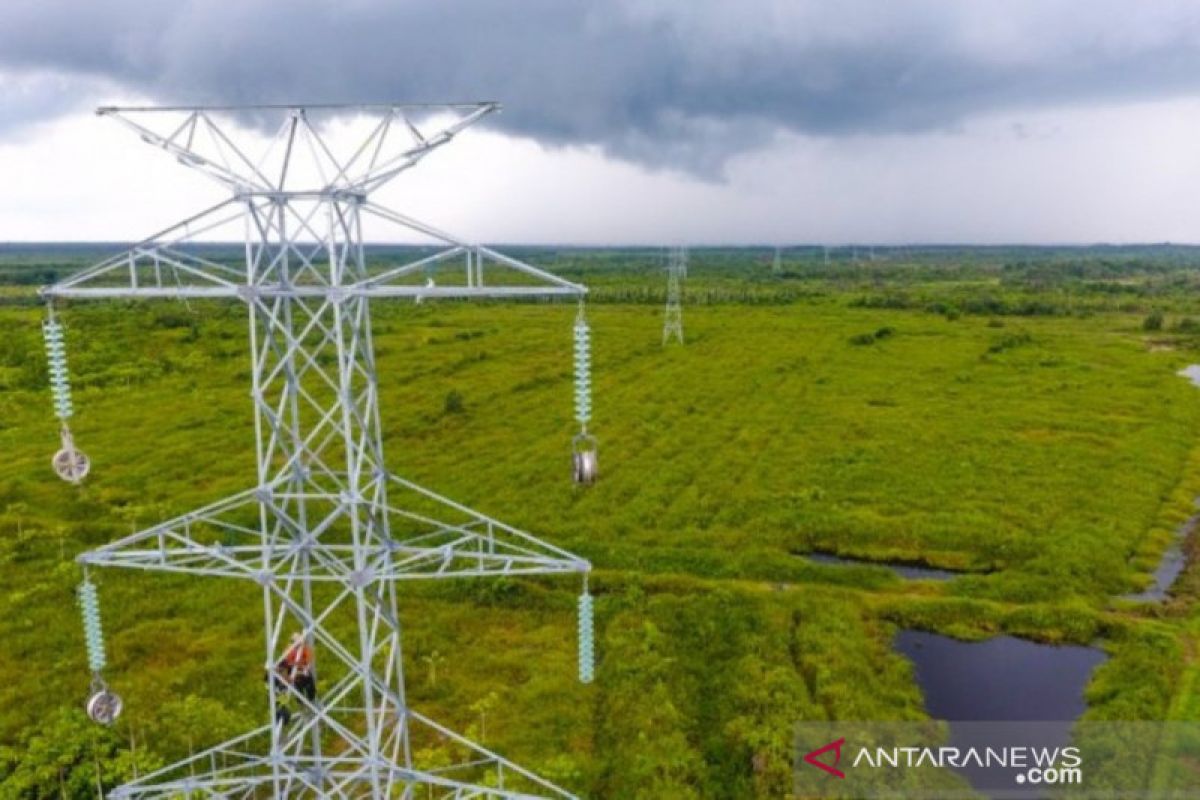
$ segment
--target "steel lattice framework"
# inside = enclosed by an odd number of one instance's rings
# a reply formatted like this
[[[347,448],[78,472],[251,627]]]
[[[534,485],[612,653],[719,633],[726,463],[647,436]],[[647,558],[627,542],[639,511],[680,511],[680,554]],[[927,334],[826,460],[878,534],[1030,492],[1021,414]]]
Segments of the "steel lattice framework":
[[[242,579],[261,587],[267,670],[281,659],[289,632],[300,631],[319,656],[320,694],[313,702],[287,685],[266,682],[270,710],[288,699],[302,710],[290,724],[269,724],[120,788],[114,797],[449,797],[571,797],[567,792],[412,710],[406,701],[396,587],[397,581],[588,572],[587,561],[388,472],[384,458],[370,308],[372,298],[453,298],[583,296],[586,288],[373,203],[369,195],[499,106],[491,102],[441,106],[280,106],[99,109],[135,130],[142,139],[230,189],[229,199],[43,291],[49,301],[71,298],[229,298],[247,306],[258,478],[246,491],[81,555],[82,564]],[[420,235],[434,246],[399,266],[371,270],[363,240],[367,220]],[[230,231],[245,242],[243,264],[215,257],[196,241],[231,240]],[[250,158],[246,127],[275,131],[261,158]],[[452,765],[422,765],[418,753],[434,745],[456,756]],[[332,131],[347,139],[350,118],[370,129],[349,148],[340,148]]]
[[[667,298],[664,319],[662,342],[664,346],[673,338],[683,345],[684,339],[681,302],[682,296],[681,284],[682,279],[686,277],[688,258],[686,248],[681,246],[672,248],[669,253],[667,266],[668,278]]]

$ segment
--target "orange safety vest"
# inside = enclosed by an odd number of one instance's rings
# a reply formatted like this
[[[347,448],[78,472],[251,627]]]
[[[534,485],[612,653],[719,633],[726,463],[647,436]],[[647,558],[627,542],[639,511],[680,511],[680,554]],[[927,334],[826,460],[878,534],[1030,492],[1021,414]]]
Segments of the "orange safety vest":
[[[306,674],[311,671],[312,661],[312,649],[305,643],[301,642],[293,645],[286,651],[282,663],[291,675]]]

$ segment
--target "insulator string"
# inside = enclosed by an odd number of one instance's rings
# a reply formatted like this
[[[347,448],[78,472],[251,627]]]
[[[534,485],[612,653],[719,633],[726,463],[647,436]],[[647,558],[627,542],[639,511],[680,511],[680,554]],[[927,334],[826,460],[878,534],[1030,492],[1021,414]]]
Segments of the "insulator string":
[[[79,585],[79,600],[82,616],[89,667],[94,674],[102,673],[106,665],[106,653],[100,611],[97,586],[85,575],[83,582]]]
[[[591,342],[590,329],[581,306],[574,325],[574,369],[575,391],[575,417],[581,427],[581,432],[586,433],[587,425],[591,418],[592,403],[591,398]]]
[[[48,361],[49,376],[55,415],[65,423],[73,414],[73,407],[65,346],[64,333],[61,325],[51,312],[42,325]]]
[[[585,585],[578,601],[578,643],[579,679],[581,683],[590,684],[594,678],[594,635],[593,598]]]
[[[60,435],[62,446],[52,458],[52,465],[56,473],[63,479],[72,483],[79,483],[90,471],[90,460],[75,447],[68,421],[74,413],[66,354],[64,330],[54,315],[53,305],[47,305],[47,316],[42,325],[42,329],[48,362],[48,369],[54,412],[60,421]]]

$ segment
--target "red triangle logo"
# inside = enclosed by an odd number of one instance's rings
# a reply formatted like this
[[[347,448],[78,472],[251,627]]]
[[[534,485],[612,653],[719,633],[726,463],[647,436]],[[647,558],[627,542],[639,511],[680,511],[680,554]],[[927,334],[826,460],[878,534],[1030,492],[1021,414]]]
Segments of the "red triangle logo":
[[[841,758],[841,749],[845,741],[843,737],[803,756],[805,762],[834,776],[841,779],[845,779],[845,773],[836,767]],[[819,759],[819,757],[831,751],[834,755],[832,765]]]

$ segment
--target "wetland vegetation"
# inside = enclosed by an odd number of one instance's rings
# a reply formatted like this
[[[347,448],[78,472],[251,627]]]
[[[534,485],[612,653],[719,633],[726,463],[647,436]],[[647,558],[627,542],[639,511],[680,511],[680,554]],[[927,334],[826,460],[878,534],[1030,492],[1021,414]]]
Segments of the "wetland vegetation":
[[[1200,250],[1160,245],[1136,248],[875,248],[875,261],[815,248],[789,248],[776,275],[770,249],[693,249],[684,302],[685,346],[660,346],[665,279],[658,250],[508,250],[593,288],[594,430],[600,441],[601,481],[585,490],[570,483],[572,306],[538,303],[379,303],[373,309],[389,463],[396,472],[591,559],[597,607],[597,682],[575,682],[574,598],[579,586],[564,578],[402,586],[409,699],[420,710],[579,793],[594,798],[785,797],[791,786],[791,725],[798,720],[912,720],[928,714],[912,663],[892,647],[898,630],[913,629],[975,642],[999,635],[1099,648],[1105,655],[1083,689],[1086,719],[1200,719],[1200,573],[1187,567],[1162,604],[1123,598],[1144,589],[1200,493],[1200,392],[1176,373],[1200,358]],[[127,713],[113,730],[90,728],[79,708],[89,683],[75,603],[76,553],[249,486],[254,478],[244,313],[237,305],[76,303],[62,308],[76,397],[75,439],[94,461],[92,474],[80,488],[58,482],[47,463],[56,446],[34,287],[82,265],[100,245],[0,249],[0,642],[0,797],[82,796],[266,721],[256,587],[113,571],[101,574],[113,687],[127,698]],[[812,563],[808,552],[962,572],[948,581],[905,580],[882,567]],[[380,264],[410,255],[403,248],[380,248],[371,254]]]

